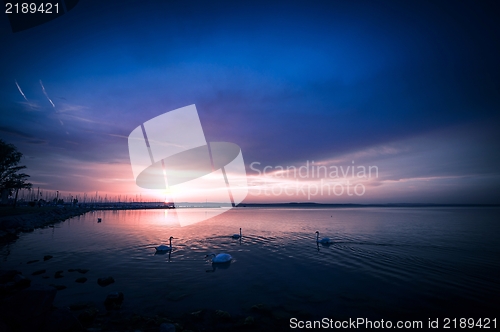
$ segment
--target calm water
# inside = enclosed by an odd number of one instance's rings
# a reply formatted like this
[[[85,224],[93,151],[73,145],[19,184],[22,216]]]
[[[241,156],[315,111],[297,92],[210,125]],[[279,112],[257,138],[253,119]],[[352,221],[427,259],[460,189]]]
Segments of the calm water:
[[[73,218],[52,228],[39,229],[32,233],[24,234],[14,243],[0,248],[2,268],[15,268],[28,275],[39,269],[47,269],[48,280],[41,275],[30,277],[37,283],[67,285],[67,289],[58,292],[55,305],[64,305],[84,301],[92,301],[100,305],[108,292],[123,291],[126,298],[122,309],[153,313],[160,312],[182,313],[206,308],[227,310],[232,313],[243,313],[255,304],[261,303],[290,312],[307,312],[315,316],[388,318],[411,315],[424,319],[440,316],[463,317],[496,315],[500,290],[500,208],[378,208],[332,209],[238,208],[206,221],[181,228],[171,220],[171,210],[100,211]],[[203,257],[210,252],[231,254],[234,260],[228,268],[207,272],[213,265]],[[170,236],[175,236],[172,255],[155,255],[154,247],[163,243],[167,244]],[[316,229],[336,242],[328,247],[317,246],[314,239]],[[80,284],[73,281],[83,274],[66,271],[72,268],[89,269],[86,283]],[[104,288],[96,284],[97,277],[113,276],[117,282]],[[233,240],[230,236],[238,230],[243,227],[243,240]],[[53,279],[56,270],[64,270],[64,278]],[[53,259],[43,262],[43,255],[53,255]],[[41,260],[31,264],[26,263],[35,259]],[[96,223],[99,216],[103,223]]]

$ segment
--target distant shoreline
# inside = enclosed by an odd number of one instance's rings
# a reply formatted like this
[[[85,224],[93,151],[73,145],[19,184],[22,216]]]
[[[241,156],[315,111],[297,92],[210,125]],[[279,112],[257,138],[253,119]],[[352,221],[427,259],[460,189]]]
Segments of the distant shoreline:
[[[320,203],[315,203],[301,202],[295,203],[241,203],[236,206],[239,207],[307,207],[330,208],[359,208],[382,207],[500,207],[500,204],[443,204],[421,203],[398,203],[376,204],[342,204]]]

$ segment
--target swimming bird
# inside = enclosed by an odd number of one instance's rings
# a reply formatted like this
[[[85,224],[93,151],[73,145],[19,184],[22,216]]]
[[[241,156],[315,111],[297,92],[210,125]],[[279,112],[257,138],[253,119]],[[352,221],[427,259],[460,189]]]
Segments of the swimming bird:
[[[165,245],[159,245],[159,246],[155,248],[157,252],[158,251],[160,252],[171,251],[172,249],[172,241],[173,237],[171,236],[169,239],[170,244],[169,246]]]
[[[232,237],[234,239],[240,239],[242,237],[241,228],[240,229],[240,233],[238,234],[233,234]]]
[[[231,265],[231,261],[223,263],[212,263],[212,269],[210,270],[206,270],[206,272],[215,272],[217,268],[218,269],[228,269]]]
[[[316,231],[316,236],[317,234],[316,241],[316,242],[323,245],[328,245],[333,243],[331,242],[330,239],[331,238],[325,237],[320,240],[319,237],[319,231]]]
[[[226,263],[231,262],[232,258],[231,255],[224,253],[216,254],[212,253],[210,254],[205,256],[205,258],[212,257],[211,259],[212,263],[217,263],[215,264],[222,263]]]

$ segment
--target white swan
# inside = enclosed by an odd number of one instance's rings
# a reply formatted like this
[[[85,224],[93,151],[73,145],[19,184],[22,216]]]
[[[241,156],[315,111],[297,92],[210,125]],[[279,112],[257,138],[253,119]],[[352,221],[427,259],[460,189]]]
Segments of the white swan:
[[[155,250],[160,252],[171,251],[172,249],[172,241],[173,237],[171,236],[169,239],[170,245],[160,245],[154,249],[157,249]]]
[[[224,253],[216,254],[212,253],[210,254],[205,256],[205,258],[209,257],[213,257],[211,259],[212,263],[226,263],[231,262],[232,258],[231,255]]]
[[[238,234],[233,234],[232,237],[234,239],[240,239],[242,237],[241,228],[240,229],[240,233]]]
[[[316,242],[320,244],[327,245],[332,244],[331,240],[329,239],[331,238],[325,237],[320,240],[319,237],[319,231],[316,231]]]

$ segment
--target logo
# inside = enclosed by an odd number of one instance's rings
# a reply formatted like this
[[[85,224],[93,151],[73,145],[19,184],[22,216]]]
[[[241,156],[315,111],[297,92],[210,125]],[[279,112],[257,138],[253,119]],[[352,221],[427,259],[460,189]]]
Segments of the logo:
[[[196,209],[175,209],[174,213],[180,225],[184,226],[208,219],[227,211],[241,202],[247,196],[248,190],[245,166],[241,150],[236,144],[225,142],[207,142],[199,118],[195,105],[190,105],[163,114],[151,119],[134,129],[128,137],[129,154],[133,173],[136,183],[140,188],[162,190],[170,193],[173,197],[174,202],[188,202],[195,203],[208,202],[217,203],[218,208],[209,208],[205,207]]]

